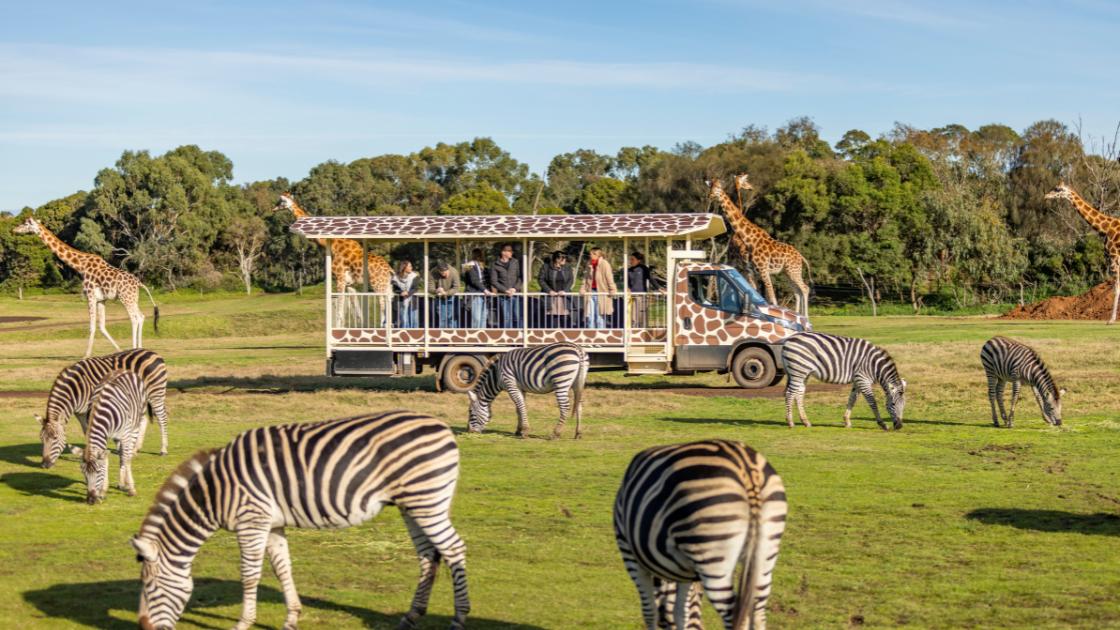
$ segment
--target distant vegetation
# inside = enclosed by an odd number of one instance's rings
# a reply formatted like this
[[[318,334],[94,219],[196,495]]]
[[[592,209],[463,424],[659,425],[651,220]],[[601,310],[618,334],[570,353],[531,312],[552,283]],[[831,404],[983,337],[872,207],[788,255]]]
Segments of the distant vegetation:
[[[1042,195],[1063,177],[1105,212],[1115,211],[1120,198],[1120,170],[1113,145],[1087,146],[1073,130],[1055,120],[1040,121],[1019,132],[998,123],[971,130],[957,124],[925,131],[900,124],[877,140],[861,130],[848,131],[834,147],[822,140],[812,120],[799,117],[773,132],[752,125],[711,148],[685,142],[666,152],[650,146],[621,148],[615,156],[582,150],[556,156],[542,177],[488,139],[429,147],[408,155],[379,155],[344,164],[332,160],[315,166],[302,181],[272,180],[233,185],[233,163],[221,153],[185,145],[160,156],[132,150],[96,176],[94,187],[0,220],[0,288],[70,286],[76,280],[34,237],[15,237],[10,230],[30,211],[71,245],[100,254],[159,288],[246,289],[247,281],[268,290],[290,290],[322,281],[322,249],[288,231],[291,214],[270,212],[280,192],[290,190],[311,213],[338,215],[655,212],[699,212],[707,208],[705,179],[720,176],[729,187],[734,173],[749,172],[757,192],[747,200],[749,216],[781,240],[794,244],[808,256],[817,285],[861,286],[860,271],[884,301],[942,309],[959,309],[1017,300],[1020,294],[1077,293],[1104,279],[1107,261],[1101,240],[1066,203],[1045,202]],[[715,252],[727,252],[726,236],[716,242]]]

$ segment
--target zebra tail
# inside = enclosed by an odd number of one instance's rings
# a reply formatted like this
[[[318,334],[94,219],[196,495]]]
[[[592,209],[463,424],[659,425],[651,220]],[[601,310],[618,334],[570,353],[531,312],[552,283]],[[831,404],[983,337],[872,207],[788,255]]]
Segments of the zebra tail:
[[[582,352],[580,358],[580,366],[576,381],[573,385],[573,408],[576,418],[576,437],[579,437],[581,433],[582,411],[582,397],[590,362],[589,357],[586,352]]]
[[[153,328],[155,332],[158,332],[159,313],[158,305],[155,302],[150,291],[146,285],[141,285],[144,289],[148,296],[153,306],[154,311],[153,318]]]
[[[747,539],[743,547],[742,572],[740,576],[738,593],[731,627],[735,630],[748,630],[752,625],[756,603],[755,597],[757,582],[757,576],[762,569],[759,567],[762,543],[760,521],[762,517],[762,504],[752,507],[751,519],[748,528]]]

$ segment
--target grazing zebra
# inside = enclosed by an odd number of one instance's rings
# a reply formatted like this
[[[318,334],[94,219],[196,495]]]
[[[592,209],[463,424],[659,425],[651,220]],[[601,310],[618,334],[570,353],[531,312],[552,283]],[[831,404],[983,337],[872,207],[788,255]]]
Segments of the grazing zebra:
[[[237,629],[246,630],[255,623],[257,590],[266,554],[281,584],[288,610],[284,628],[295,628],[302,607],[292,577],[285,527],[326,529],[356,526],[374,517],[385,504],[398,506],[420,560],[420,580],[409,610],[398,627],[413,628],[426,609],[440,559],[448,562],[454,587],[455,615],[451,629],[464,629],[469,608],[464,545],[448,517],[459,471],[459,453],[450,427],[435,418],[402,410],[313,423],[280,425],[247,430],[222,448],[197,453],[175,471],[157,494],[156,500],[131,543],[142,565],[139,619],[142,628],[173,628],[182,613],[192,591],[191,564],[203,543],[220,527],[235,532],[240,547],[243,606]]]
[[[1025,344],[997,335],[985,343],[980,356],[988,380],[988,392],[993,424],[997,427],[1001,426],[996,411],[997,401],[1005,427],[1011,428],[1016,405],[1020,392],[1021,383],[1025,382],[1030,385],[1046,422],[1056,426],[1061,426],[1061,399],[1067,390],[1057,388],[1049,371],[1035,351]],[[1010,410],[1005,412],[1003,394],[1005,385],[1009,380],[1012,385]]]
[[[492,402],[503,390],[507,391],[517,410],[518,420],[516,435],[522,438],[529,430],[524,392],[542,394],[554,391],[559,405],[560,418],[552,433],[553,438],[560,435],[570,412],[574,411],[576,422],[575,439],[581,438],[582,405],[581,400],[589,364],[588,354],[582,348],[570,343],[557,343],[549,345],[512,350],[490,361],[468,394],[470,400],[468,431],[480,434],[490,420]]]
[[[727,628],[765,628],[765,609],[788,510],[783,482],[763,455],[737,441],[711,440],[650,448],[635,455],[625,474],[614,505],[615,536],[626,568],[638,589],[647,630],[659,627],[699,628],[699,594],[692,584],[698,580]],[[741,559],[743,566],[736,593],[734,573]],[[673,619],[666,619],[670,605],[675,613]]]
[[[109,439],[118,441],[120,466],[118,487],[131,496],[136,496],[136,491],[131,469],[131,460],[136,449],[144,421],[147,396],[142,379],[133,371],[118,370],[109,374],[96,390],[90,408],[85,450],[75,447],[73,452],[82,458],[81,468],[87,483],[87,503],[94,504],[104,500],[108,489]]]
[[[810,375],[826,383],[853,384],[843,418],[846,427],[851,427],[851,412],[858,395],[862,393],[875,415],[879,428],[888,429],[880,415],[872,387],[877,382],[885,392],[887,410],[893,422],[894,429],[902,429],[906,381],[900,377],[895,363],[886,351],[862,339],[811,332],[797,334],[786,340],[782,352],[783,367],[788,377],[785,395],[787,424],[793,428],[792,407],[795,400],[801,421],[807,427],[811,426],[804,409],[805,382]]]
[[[35,419],[41,423],[40,437],[43,445],[43,468],[51,468],[66,446],[65,426],[70,416],[77,415],[83,436],[87,429],[89,408],[96,388],[107,375],[116,370],[127,370],[138,374],[143,381],[148,397],[148,411],[159,423],[161,434],[161,455],[167,455],[167,423],[166,398],[167,371],[164,360],[157,353],[140,348],[82,360],[64,369],[54,381],[48,399],[45,418],[37,415]],[[136,449],[141,448],[148,421],[145,417]]]

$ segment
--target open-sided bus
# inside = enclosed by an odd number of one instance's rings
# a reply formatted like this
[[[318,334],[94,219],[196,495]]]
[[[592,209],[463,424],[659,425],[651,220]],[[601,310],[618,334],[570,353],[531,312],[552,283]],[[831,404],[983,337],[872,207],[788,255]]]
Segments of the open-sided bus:
[[[718,214],[668,214],[499,216],[318,216],[299,218],[290,229],[310,239],[354,239],[367,249],[372,242],[412,243],[424,252],[416,270],[421,284],[411,299],[370,291],[368,269],[363,270],[364,283],[341,294],[333,290],[330,251],[327,247],[326,352],[328,376],[415,375],[427,367],[435,370],[438,388],[458,392],[468,389],[489,357],[514,348],[566,341],[581,345],[590,353],[593,367],[622,368],[633,374],[693,373],[699,371],[730,372],[743,388],[765,387],[781,380],[779,350],[786,337],[811,328],[807,318],[768,302],[734,267],[708,262],[694,243],[723,233],[726,227]],[[644,250],[648,261],[651,241],[664,254],[654,271],[668,282],[663,291],[631,292],[623,261],[610,261],[616,272],[618,293],[605,298],[584,292],[548,293],[521,290],[510,296],[464,292],[448,297],[432,294],[432,250],[465,243],[508,243],[520,247],[521,289],[526,289],[534,275],[530,266],[532,245],[549,241],[596,243],[621,242],[623,252]],[[600,318],[588,317],[594,299],[610,299],[614,314]]]

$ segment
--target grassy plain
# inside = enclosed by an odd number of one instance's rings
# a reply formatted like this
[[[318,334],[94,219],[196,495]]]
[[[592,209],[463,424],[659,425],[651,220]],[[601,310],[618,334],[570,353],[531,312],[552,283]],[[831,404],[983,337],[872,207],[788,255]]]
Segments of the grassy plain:
[[[609,515],[617,484],[633,452],[650,445],[714,437],[740,439],[767,454],[787,485],[791,509],[769,612],[771,627],[1099,627],[1120,625],[1120,464],[1120,328],[1095,323],[1023,322],[985,318],[817,317],[816,329],[868,338],[890,349],[910,384],[903,432],[878,431],[864,403],[857,406],[852,430],[839,425],[846,393],[832,391],[807,396],[813,429],[786,428],[782,400],[687,395],[674,387],[731,387],[719,376],[626,378],[616,373],[593,373],[586,401],[584,440],[515,439],[513,405],[501,399],[490,431],[481,436],[460,435],[463,467],[453,520],[467,542],[473,628],[641,628],[637,597],[615,549]],[[319,419],[406,407],[445,418],[456,430],[465,428],[466,399],[435,392],[431,378],[328,380],[323,374],[321,291],[301,296],[161,296],[161,334],[146,333],[147,346],[165,355],[171,372],[170,456],[160,459],[154,430],[134,464],[139,497],[130,498],[114,488],[101,506],[85,506],[81,472],[69,454],[52,470],[41,470],[35,414],[56,372],[81,356],[85,345],[84,305],[77,296],[57,295],[0,300],[0,317],[45,317],[0,327],[0,514],[0,616],[6,627],[134,627],[139,570],[126,540],[136,531],[155,491],[174,465],[198,449],[220,445],[242,430],[262,424]],[[305,627],[393,627],[410,602],[416,571],[412,549],[400,519],[391,508],[372,522],[347,531],[289,531]],[[1014,430],[995,429],[990,423],[978,348],[993,333],[1029,340],[1047,358],[1059,382],[1068,388],[1064,428],[1046,427],[1030,394],[1024,395]],[[181,627],[230,628],[240,606],[236,545],[230,533],[219,533],[204,547],[195,565],[196,590]],[[280,627],[285,614],[275,578],[266,574],[258,620],[263,627]],[[423,628],[446,627],[453,606],[444,569]],[[556,413],[549,397],[530,399],[533,434],[544,436]],[[127,326],[117,322],[110,330],[120,342]],[[109,315],[123,321],[123,311],[114,303]],[[707,610],[707,627],[718,627],[711,610]],[[111,350],[100,338],[95,351]]]

